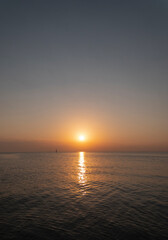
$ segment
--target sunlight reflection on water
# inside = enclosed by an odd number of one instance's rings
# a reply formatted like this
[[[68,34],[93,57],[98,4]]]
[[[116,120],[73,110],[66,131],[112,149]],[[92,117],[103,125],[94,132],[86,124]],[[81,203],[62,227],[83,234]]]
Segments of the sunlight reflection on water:
[[[107,240],[112,239],[120,240],[131,239],[139,239],[147,240],[151,239],[160,240],[167,239],[167,198],[168,178],[167,174],[168,164],[168,155],[163,154],[115,153],[94,153],[80,152],[78,153],[34,153],[0,154],[0,205],[3,206],[0,211],[1,235],[3,240],[34,239],[38,240],[71,239],[103,239]]]
[[[86,175],[85,177],[86,172],[85,165],[84,152],[79,152],[79,170],[78,174],[79,184],[83,186],[85,186],[86,182]],[[83,194],[87,193],[85,191],[84,190]]]

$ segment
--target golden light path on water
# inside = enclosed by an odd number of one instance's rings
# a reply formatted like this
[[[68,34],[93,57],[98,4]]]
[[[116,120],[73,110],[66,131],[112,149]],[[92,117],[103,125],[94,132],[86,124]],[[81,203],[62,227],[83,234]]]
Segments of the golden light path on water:
[[[79,152],[79,170],[78,175],[79,183],[83,185],[84,186],[86,182],[86,178],[85,173],[86,172],[85,165],[84,152]],[[82,193],[85,194],[85,192]]]

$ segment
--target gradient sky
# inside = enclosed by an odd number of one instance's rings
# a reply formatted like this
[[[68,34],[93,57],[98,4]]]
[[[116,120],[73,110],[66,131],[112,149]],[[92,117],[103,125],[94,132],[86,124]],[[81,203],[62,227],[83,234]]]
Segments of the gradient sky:
[[[162,0],[94,0],[54,0],[29,0],[25,1],[1,0],[0,5],[0,128],[0,151],[51,151],[57,147],[61,151],[87,150],[92,151],[168,151],[168,18],[168,0]],[[86,143],[77,143],[77,136],[82,133],[86,135]]]

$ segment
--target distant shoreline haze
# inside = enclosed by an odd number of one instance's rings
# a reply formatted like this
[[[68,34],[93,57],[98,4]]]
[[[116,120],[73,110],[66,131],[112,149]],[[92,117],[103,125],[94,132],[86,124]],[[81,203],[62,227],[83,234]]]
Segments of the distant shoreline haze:
[[[8,152],[55,152],[57,148],[58,153],[59,152],[74,152],[78,151],[93,152],[168,152],[168,147],[166,144],[158,145],[108,145],[89,143],[84,143],[82,144],[77,142],[73,143],[62,143],[43,141],[42,142],[38,141],[0,141],[0,151],[1,153]]]

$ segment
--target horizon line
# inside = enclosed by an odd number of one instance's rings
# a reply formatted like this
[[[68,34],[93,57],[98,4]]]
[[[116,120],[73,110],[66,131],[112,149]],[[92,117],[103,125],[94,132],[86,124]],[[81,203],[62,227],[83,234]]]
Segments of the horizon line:
[[[6,152],[1,152],[0,150],[0,154],[6,154],[21,153],[57,153],[55,154],[62,153],[77,153],[81,152],[90,153],[167,153],[168,155],[168,151],[156,151],[158,150],[154,151],[147,150],[143,151],[121,151],[123,150],[119,151],[84,151],[80,150],[82,151],[57,151],[59,152],[51,151],[18,151],[20,152],[16,151],[17,152],[12,151]]]

